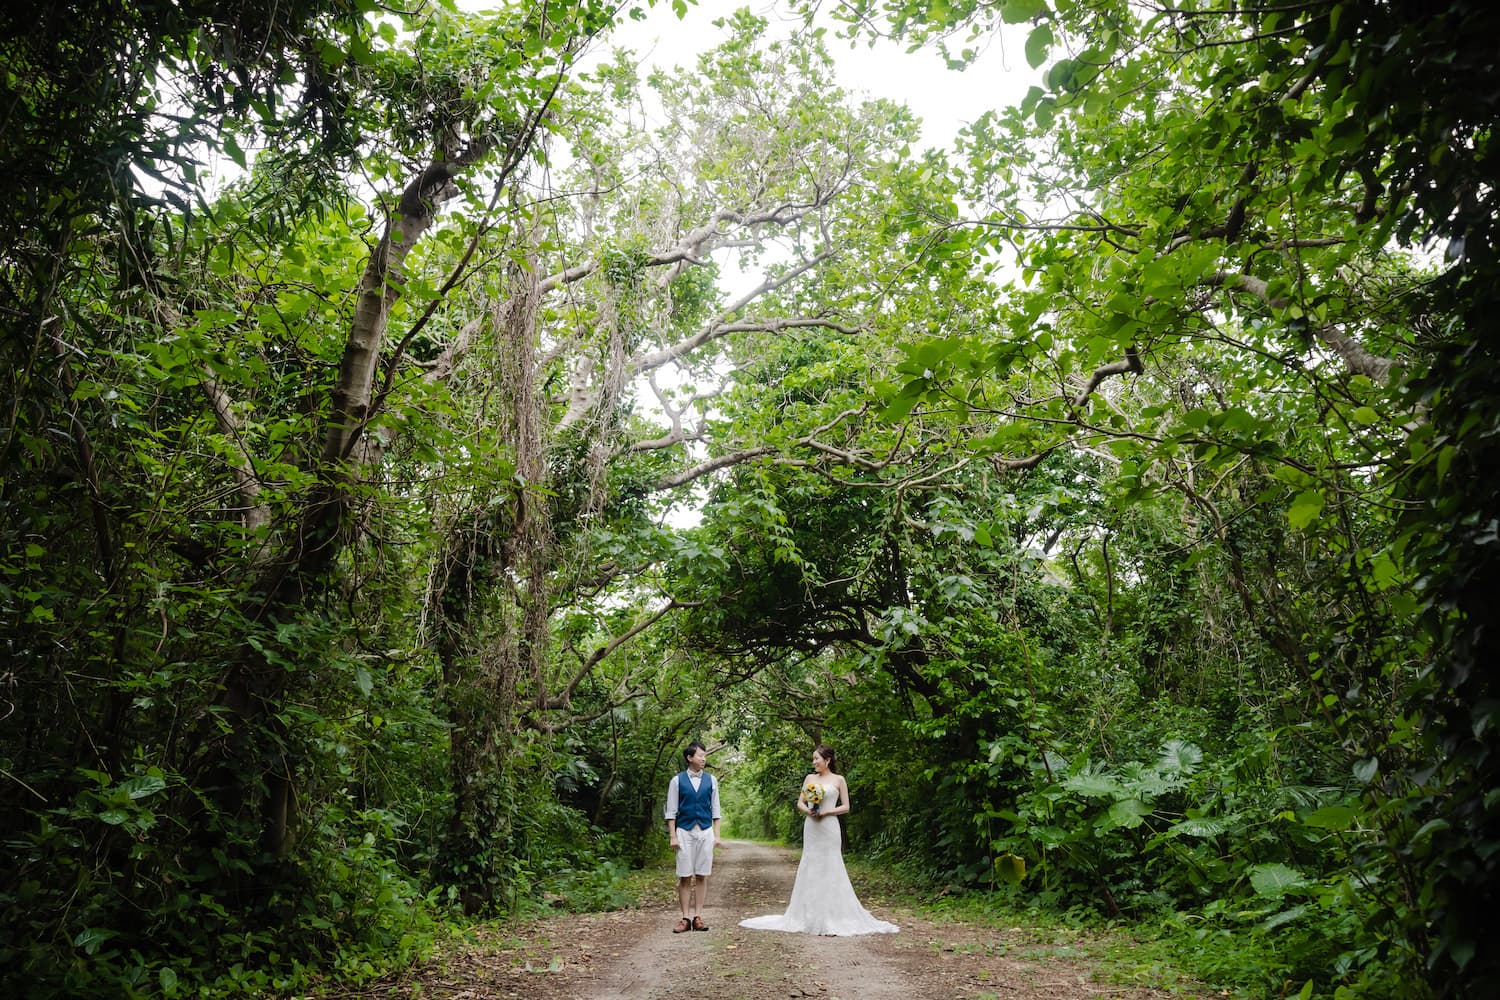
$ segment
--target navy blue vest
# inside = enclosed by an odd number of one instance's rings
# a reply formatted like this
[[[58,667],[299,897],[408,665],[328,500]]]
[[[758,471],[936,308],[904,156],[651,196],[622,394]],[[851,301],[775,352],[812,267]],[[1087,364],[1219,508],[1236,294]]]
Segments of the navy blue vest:
[[[712,806],[713,778],[704,772],[700,780],[698,790],[694,790],[687,771],[682,771],[678,777],[679,799],[676,824],[679,829],[706,829],[712,826]]]

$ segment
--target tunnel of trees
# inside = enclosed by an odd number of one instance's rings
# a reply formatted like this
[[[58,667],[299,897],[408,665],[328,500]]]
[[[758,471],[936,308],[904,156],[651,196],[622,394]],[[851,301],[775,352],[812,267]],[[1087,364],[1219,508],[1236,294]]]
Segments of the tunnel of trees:
[[[644,73],[609,40],[632,7],[604,0],[508,1],[482,13],[422,0],[97,0],[0,13],[0,289],[0,983],[27,997],[246,995],[408,962],[444,921],[502,916],[545,890],[607,897],[614,872],[659,853],[660,788],[693,737],[725,749],[745,835],[791,835],[783,788],[817,740],[837,743],[862,796],[850,837],[879,862],[924,871],[944,886],[1125,920],[1191,919],[1226,940],[1275,943],[1274,982],[1310,983],[1304,996],[1489,996],[1500,962],[1480,934],[1497,899],[1499,702],[1490,658],[1500,546],[1500,318],[1495,133],[1500,97],[1500,17],[1490,3],[1054,0],[788,2],[808,25],[676,2],[682,18],[721,18],[720,43],[681,71]],[[880,36],[964,63],[996,43],[1036,84],[936,149],[904,106],[838,88],[829,51]]]

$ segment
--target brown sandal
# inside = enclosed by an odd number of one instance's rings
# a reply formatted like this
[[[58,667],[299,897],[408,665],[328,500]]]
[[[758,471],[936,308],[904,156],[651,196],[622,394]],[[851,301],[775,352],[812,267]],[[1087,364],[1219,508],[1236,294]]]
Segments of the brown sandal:
[[[676,934],[686,932],[692,929],[692,925],[687,917],[682,917],[674,928],[672,933]]]
[[[704,922],[701,916],[694,916],[692,923],[692,929],[696,931],[705,931],[709,930],[709,926]]]

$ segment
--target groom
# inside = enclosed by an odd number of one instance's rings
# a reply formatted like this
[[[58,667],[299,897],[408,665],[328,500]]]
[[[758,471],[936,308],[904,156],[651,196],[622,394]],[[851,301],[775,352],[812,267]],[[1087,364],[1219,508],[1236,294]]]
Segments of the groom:
[[[716,779],[704,771],[707,755],[704,745],[694,740],[683,751],[686,769],[673,778],[668,787],[665,811],[670,844],[676,855],[680,917],[673,933],[710,929],[701,916],[706,900],[708,879],[712,871],[713,850],[721,844],[719,833],[721,817],[719,789]]]

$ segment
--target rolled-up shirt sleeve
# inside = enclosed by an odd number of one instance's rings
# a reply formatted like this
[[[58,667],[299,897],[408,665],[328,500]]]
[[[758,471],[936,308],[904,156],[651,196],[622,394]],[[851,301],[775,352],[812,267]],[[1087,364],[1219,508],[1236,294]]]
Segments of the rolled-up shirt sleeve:
[[[664,819],[672,820],[676,818],[679,806],[678,779],[675,775],[669,783],[664,811]],[[717,788],[715,788],[715,806],[717,803]]]
[[[711,789],[711,802],[712,818],[715,820],[721,820],[722,816],[720,804],[720,794],[719,783],[716,777],[708,776],[712,782]]]

